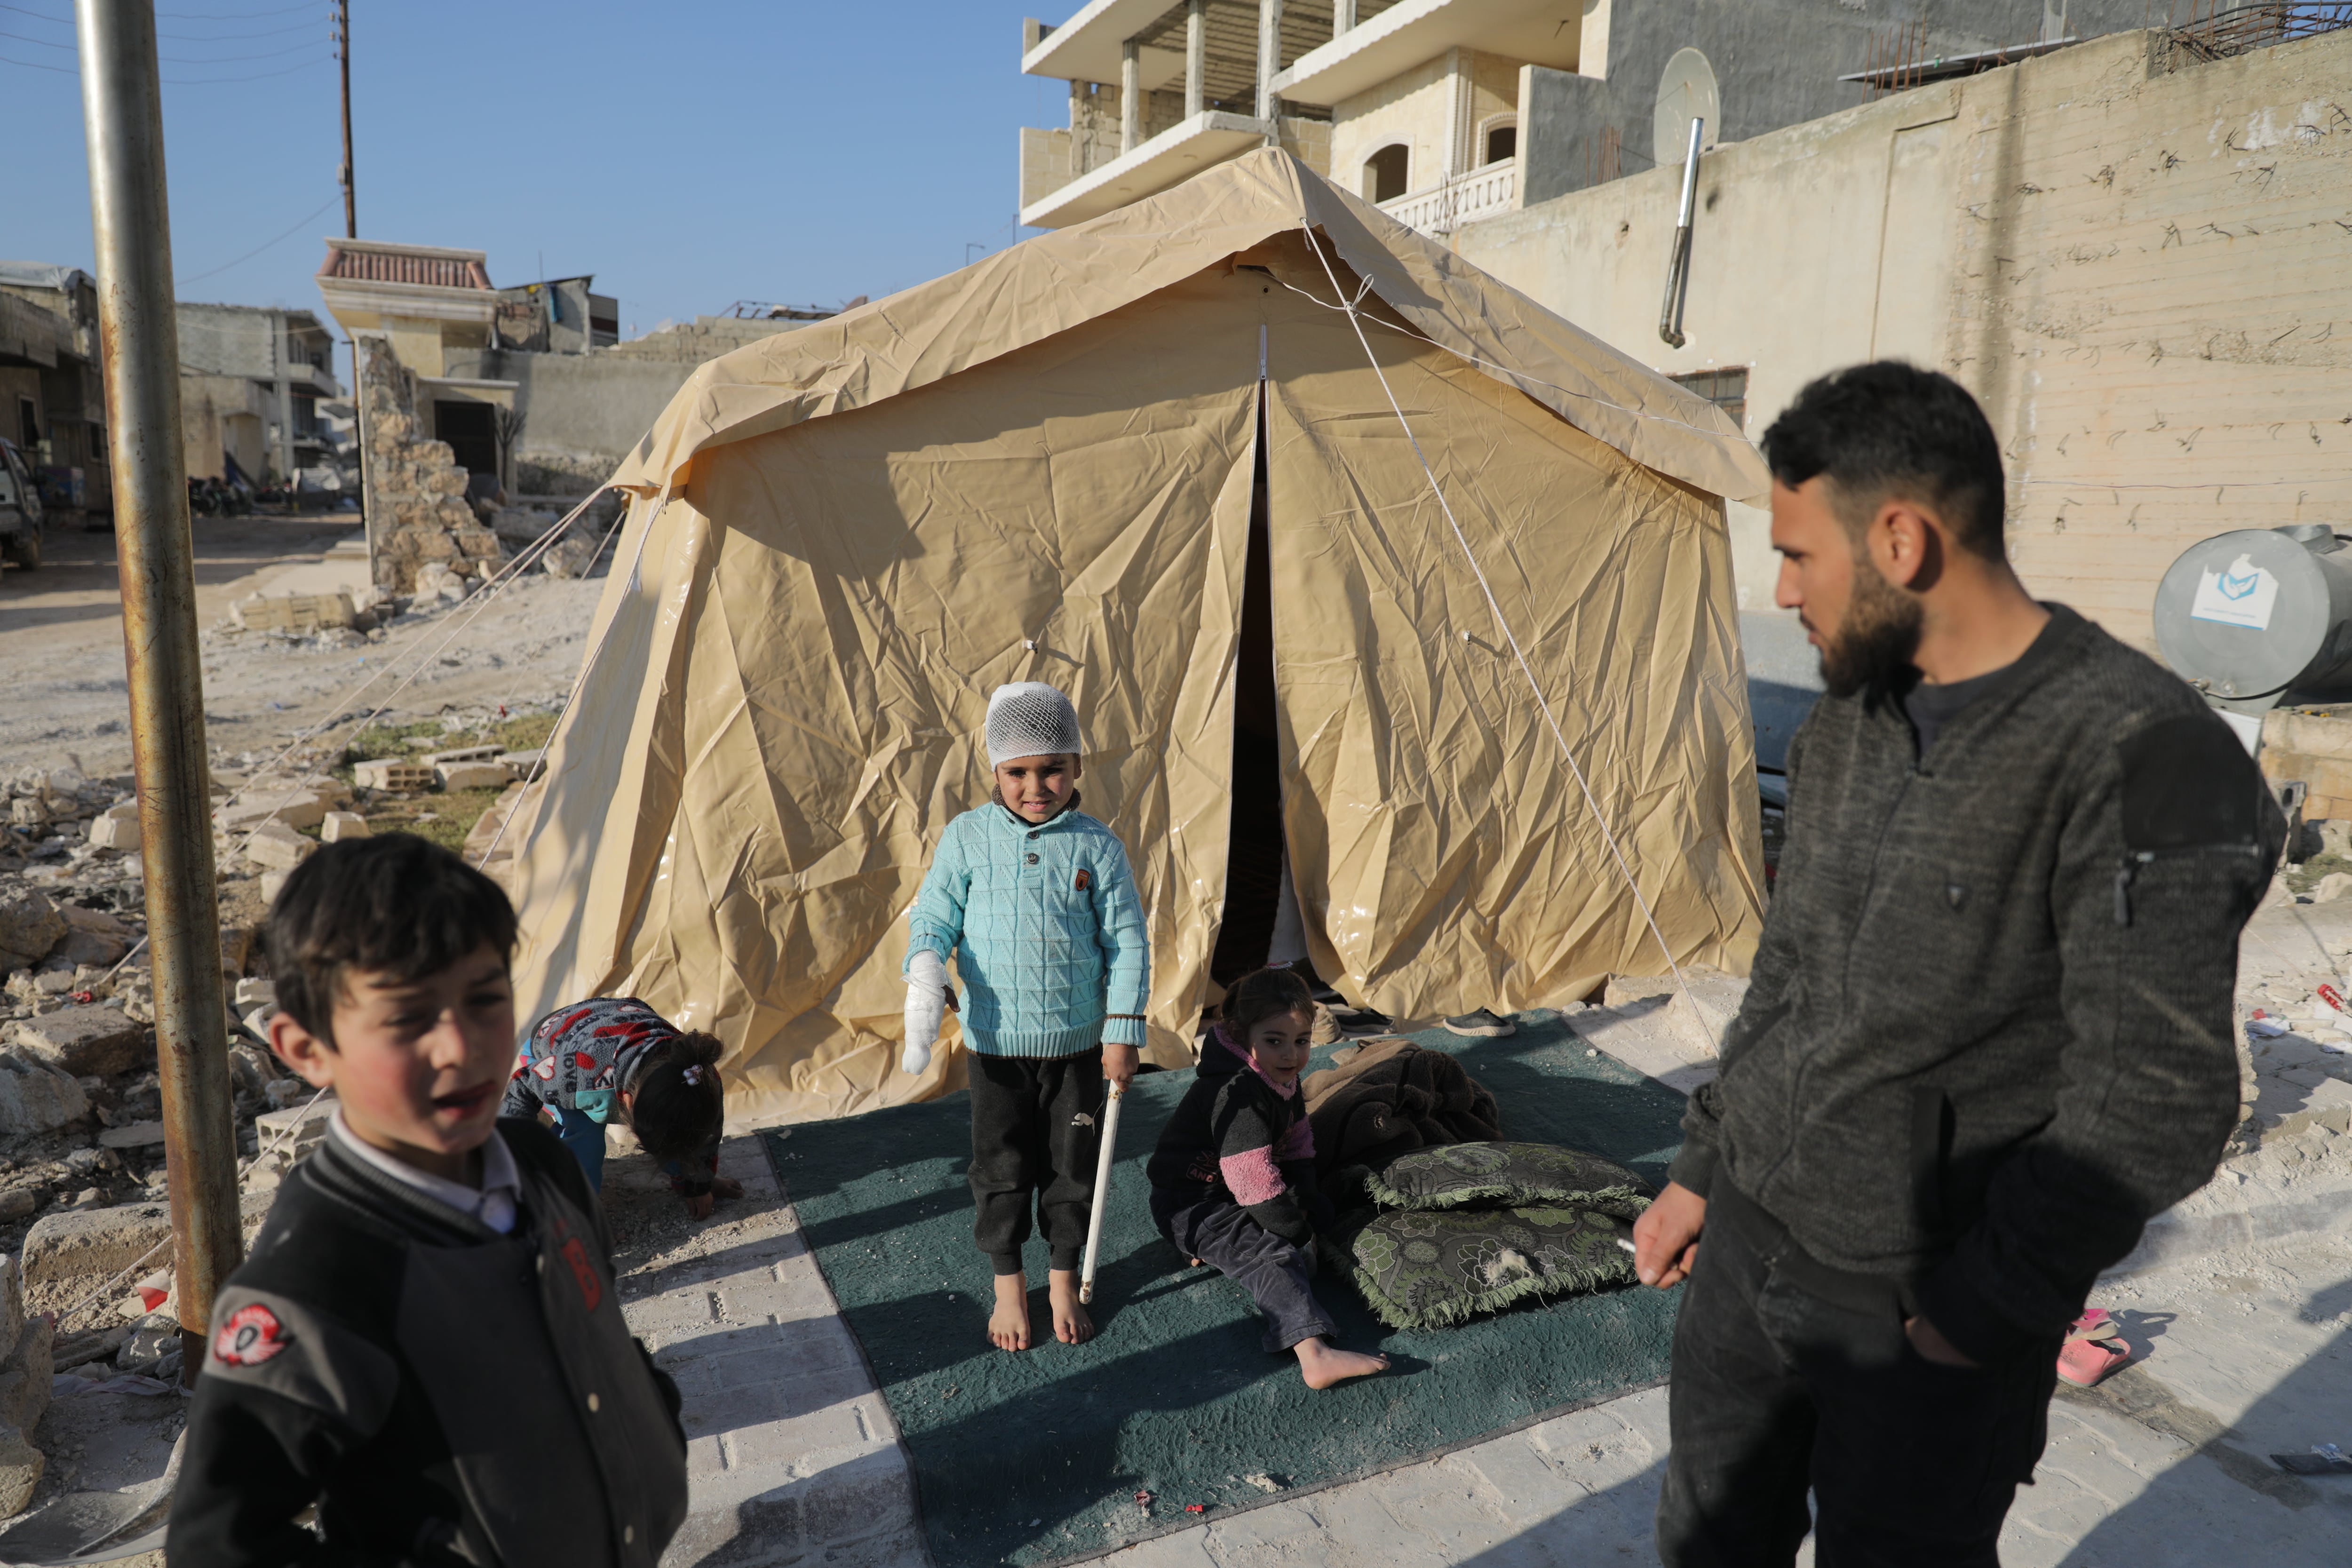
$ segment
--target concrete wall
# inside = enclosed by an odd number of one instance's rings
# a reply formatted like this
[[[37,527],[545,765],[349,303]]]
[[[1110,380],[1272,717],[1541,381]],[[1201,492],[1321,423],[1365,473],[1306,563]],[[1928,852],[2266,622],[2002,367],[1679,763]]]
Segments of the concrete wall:
[[[1946,56],[2032,42],[2062,16],[2065,32],[2086,37],[2146,26],[2151,15],[2146,0],[1883,0],[1866,6],[1858,0],[1586,0],[1585,56],[1577,74],[1538,68],[1521,126],[1525,201],[1538,202],[1588,185],[1604,130],[1613,126],[1620,135],[1622,175],[1659,166],[1653,123],[1661,78],[1669,58],[1685,46],[1705,53],[1719,87],[1721,123],[1711,134],[1717,142],[1745,140],[1869,101],[1868,89],[1837,77],[1869,68],[1902,26],[1925,21],[1921,53]],[[1677,151],[1662,161],[1679,164]]]
[[[700,361],[623,357],[607,351],[583,354],[533,353],[513,351],[452,353],[450,375],[517,382],[513,403],[525,420],[512,452],[514,490],[525,494],[584,494],[599,486],[649,428]]]
[[[1914,91],[1721,148],[1704,162],[1684,349],[1669,350],[1655,331],[1680,171],[1655,169],[1465,228],[1454,242],[1465,258],[1664,374],[1748,366],[1748,433],[1758,436],[1805,380],[1848,363],[1895,355],[1946,368],[1978,394],[2001,438],[2009,469],[2011,552],[2033,590],[2065,601],[2149,648],[2149,605],[2161,572],[2188,543],[2230,528],[2319,521],[2352,527],[2352,30],[2205,65],[2176,58],[2163,33],[2120,34],[1989,74]],[[1733,507],[1734,556],[1743,609],[1769,608],[1775,570],[1761,512]]]
[[[1387,145],[1403,142],[1409,149],[1406,191],[1411,194],[1438,184],[1446,174],[1465,172],[1483,163],[1476,141],[1479,127],[1516,111],[1519,69],[1517,62],[1471,50],[1450,51],[1335,106],[1330,134],[1330,176],[1345,189],[1370,199],[1363,162]],[[1454,79],[1458,61],[1462,81]]]

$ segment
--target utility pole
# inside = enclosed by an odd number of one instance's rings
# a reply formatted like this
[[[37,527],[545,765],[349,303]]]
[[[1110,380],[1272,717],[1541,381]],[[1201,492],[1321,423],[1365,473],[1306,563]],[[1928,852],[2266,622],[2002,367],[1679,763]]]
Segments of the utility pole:
[[[221,967],[209,778],[181,417],[180,379],[153,0],[76,0],[128,682],[139,807],[184,1383],[193,1383],[207,1345],[211,1303],[241,1254],[236,1163]]]
[[[350,0],[336,0],[336,20],[333,33],[341,71],[342,155],[339,179],[343,194],[347,238],[357,238],[351,109]]]

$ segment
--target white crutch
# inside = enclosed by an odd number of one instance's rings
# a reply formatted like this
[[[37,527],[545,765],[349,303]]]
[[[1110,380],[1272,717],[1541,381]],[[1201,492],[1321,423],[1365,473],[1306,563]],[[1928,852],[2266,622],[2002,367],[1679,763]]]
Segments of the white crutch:
[[[1089,1226],[1081,1274],[1080,1303],[1091,1303],[1097,1269],[1097,1261],[1110,1179],[1124,1086],[1114,1084],[1109,1087],[1100,1133],[1100,1145]]]

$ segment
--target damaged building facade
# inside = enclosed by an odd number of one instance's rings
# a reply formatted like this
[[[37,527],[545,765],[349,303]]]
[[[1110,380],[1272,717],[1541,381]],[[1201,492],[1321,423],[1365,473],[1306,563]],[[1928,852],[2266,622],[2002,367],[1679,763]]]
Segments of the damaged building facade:
[[[550,510],[598,489],[700,363],[803,323],[800,319],[704,317],[619,343],[616,300],[593,291],[591,275],[499,289],[490,281],[485,251],[332,237],[316,279],[327,309],[352,340],[369,545],[377,584],[406,592],[427,563],[439,563],[460,578],[485,575],[503,559],[500,531],[514,543],[536,537],[559,514]]]
[[[36,262],[0,261],[0,435],[16,445],[41,484],[45,504],[60,510],[111,511],[103,381],[99,352],[96,281],[82,269]]]
[[[190,479],[213,479],[256,487],[267,482],[289,482],[299,495],[343,489],[341,447],[324,405],[343,395],[333,372],[333,337],[311,310],[182,301],[176,308],[182,373],[181,395],[184,459]]]

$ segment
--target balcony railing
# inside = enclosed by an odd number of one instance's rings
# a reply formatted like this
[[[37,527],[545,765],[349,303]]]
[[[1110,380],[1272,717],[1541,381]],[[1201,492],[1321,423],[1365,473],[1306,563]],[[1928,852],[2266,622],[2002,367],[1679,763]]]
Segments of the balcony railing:
[[[1465,225],[1517,209],[1517,158],[1504,159],[1429,188],[1380,204],[1381,210],[1409,226],[1433,236],[1450,235]]]

